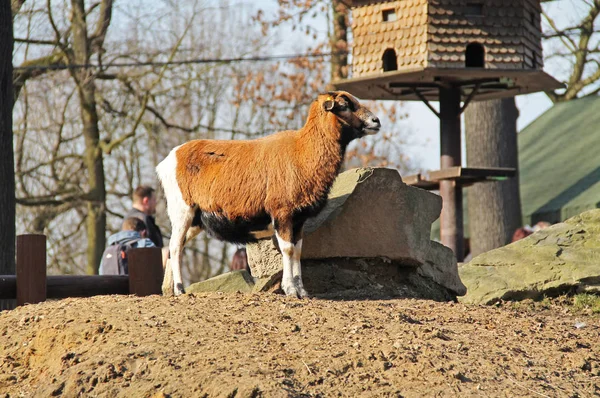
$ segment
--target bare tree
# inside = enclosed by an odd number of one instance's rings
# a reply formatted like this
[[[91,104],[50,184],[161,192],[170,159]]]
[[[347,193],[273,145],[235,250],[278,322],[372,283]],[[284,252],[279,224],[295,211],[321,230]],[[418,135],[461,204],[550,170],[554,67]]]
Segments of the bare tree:
[[[0,2],[0,9],[0,187],[0,210],[0,274],[15,274],[15,192],[12,120],[13,96],[12,73],[13,29],[11,6],[8,2]],[[14,306],[13,300],[0,300],[0,309],[8,309]]]
[[[465,114],[467,164],[475,167],[507,167],[518,168],[516,123],[518,112],[513,98],[484,101],[471,103]],[[471,254],[474,256],[504,245],[510,242],[513,233],[521,224],[521,208],[518,176],[503,181],[475,184],[467,189],[468,210]]]
[[[111,19],[113,5],[111,0],[103,0],[86,9],[84,0],[72,0],[70,4],[70,25],[62,30],[55,20],[53,7],[48,1],[47,16],[54,38],[45,42],[53,45],[55,49],[48,55],[29,61],[25,61],[14,77],[17,95],[27,80],[41,75],[48,71],[47,67],[63,64],[77,65],[68,69],[75,84],[79,105],[81,129],[84,141],[83,160],[87,177],[87,189],[82,193],[53,192],[53,197],[64,196],[54,204],[59,205],[77,200],[84,201],[87,205],[87,273],[96,274],[105,244],[106,212],[106,194],[103,155],[100,144],[99,118],[96,101],[96,76],[89,64],[93,54],[101,54],[104,42]],[[21,201],[25,205],[40,205],[48,202],[48,197],[39,197]]]
[[[555,7],[549,0],[547,6],[543,13],[545,24],[544,38],[546,46],[550,48],[550,52],[546,57],[546,61],[569,71],[565,81],[566,89],[546,93],[554,103],[568,101],[586,95],[597,95],[600,91],[600,41],[598,35],[600,31],[600,24],[598,16],[600,15],[600,0],[558,1]],[[572,15],[580,15],[579,19],[573,16],[565,26],[559,25],[552,11],[559,12],[556,6],[567,7],[571,10],[579,10],[579,13],[568,13]]]
[[[102,149],[100,145],[99,119],[96,98],[96,87],[94,73],[89,67],[69,68],[70,73],[76,84],[79,102],[85,147],[84,158],[87,173],[88,191],[85,198],[87,205],[87,239],[88,243],[87,258],[87,274],[97,274],[106,241],[105,233],[106,227],[106,196],[105,175]],[[70,64],[83,65],[88,65],[95,49],[97,53],[102,48],[111,19],[112,9],[112,0],[103,0],[100,4],[99,16],[93,31],[88,30],[88,13],[83,0],[71,0],[71,24],[70,35],[72,39],[72,46],[61,45],[63,53]],[[55,32],[57,41],[63,40],[61,33],[56,28]]]
[[[81,266],[77,264],[81,248],[86,251],[86,273],[96,273],[105,244],[107,219],[107,187],[111,189],[111,193],[121,198],[130,197],[133,187],[128,187],[124,192],[112,182],[122,180],[120,172],[110,171],[111,183],[106,180],[105,157],[111,153],[120,154],[117,149],[137,136],[142,128],[151,125],[143,118],[150,106],[152,95],[161,90],[160,83],[168,68],[163,66],[154,71],[131,75],[106,73],[111,63],[122,55],[117,52],[108,53],[104,43],[112,16],[112,0],[92,4],[87,10],[83,1],[70,2],[71,19],[55,18],[57,9],[50,7],[45,9],[54,41],[31,39],[27,30],[27,38],[18,40],[26,45],[55,46],[51,58],[58,57],[59,61],[48,64],[48,56],[28,58],[29,53],[25,51],[25,60],[13,77],[21,86],[22,99],[16,112],[19,116],[16,171],[20,196],[18,203],[31,209],[23,218],[30,218],[29,229],[48,232],[51,262],[62,273],[80,272]],[[120,161],[130,170],[139,164],[135,155]],[[30,108],[46,107],[47,120],[37,112],[29,112]],[[47,73],[65,64],[69,65],[67,72]],[[181,40],[176,40],[171,53],[171,60],[176,52]],[[120,90],[114,90],[114,82],[121,82]],[[112,98],[118,98],[119,107],[111,103]],[[96,65],[92,65],[92,55],[97,55]],[[137,173],[137,183],[141,183],[141,173]],[[25,82],[31,83],[29,90],[24,86]],[[37,129],[40,135],[33,136],[32,132]],[[143,154],[147,149],[147,145],[140,149]],[[73,244],[73,237],[78,237],[77,244]],[[105,56],[109,60],[104,67]],[[82,239],[83,231],[88,239]],[[113,213],[118,217],[124,213]]]
[[[331,81],[335,81],[348,77],[348,37],[347,32],[350,9],[345,2],[338,0],[331,0],[332,18],[332,32],[330,36],[330,46],[332,54],[331,59]]]

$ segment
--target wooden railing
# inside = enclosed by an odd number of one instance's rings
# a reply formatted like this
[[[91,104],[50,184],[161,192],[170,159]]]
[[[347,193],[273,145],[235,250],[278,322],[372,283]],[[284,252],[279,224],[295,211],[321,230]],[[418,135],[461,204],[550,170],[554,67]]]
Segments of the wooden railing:
[[[46,275],[46,235],[18,235],[17,242],[16,275],[0,275],[0,299],[17,299],[17,305],[38,303],[50,299],[73,297],[89,297],[97,295],[124,294],[134,294],[140,296],[145,296],[153,294],[160,294],[163,275],[161,248],[147,248],[131,249],[128,253],[128,261],[129,275]]]

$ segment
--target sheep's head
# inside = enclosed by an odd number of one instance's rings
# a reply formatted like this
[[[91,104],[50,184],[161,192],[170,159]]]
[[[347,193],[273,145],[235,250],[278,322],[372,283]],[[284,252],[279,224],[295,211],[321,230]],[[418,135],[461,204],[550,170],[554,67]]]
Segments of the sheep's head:
[[[352,131],[354,138],[359,138],[366,135],[376,134],[379,130],[381,126],[379,119],[368,109],[359,103],[357,99],[349,93],[342,91],[335,91],[322,95],[322,105],[324,110],[333,114],[338,118],[344,127],[349,127]]]

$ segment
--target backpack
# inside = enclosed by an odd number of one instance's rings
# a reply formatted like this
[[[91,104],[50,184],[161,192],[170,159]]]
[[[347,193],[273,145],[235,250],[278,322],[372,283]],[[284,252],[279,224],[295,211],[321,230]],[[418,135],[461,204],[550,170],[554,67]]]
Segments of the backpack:
[[[137,247],[138,239],[135,239],[113,244],[107,247],[104,252],[102,257],[102,261],[100,265],[99,274],[102,275],[128,275],[128,264],[127,253],[129,249]]]

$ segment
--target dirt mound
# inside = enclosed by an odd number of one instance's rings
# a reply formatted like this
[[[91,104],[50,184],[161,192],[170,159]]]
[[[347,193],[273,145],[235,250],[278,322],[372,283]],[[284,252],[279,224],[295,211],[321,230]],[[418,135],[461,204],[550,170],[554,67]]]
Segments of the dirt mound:
[[[408,299],[354,301],[314,299],[301,301],[272,294],[220,294],[184,295],[178,298],[115,296],[100,296],[88,299],[69,299],[27,306],[0,314],[0,396],[200,397],[205,396],[240,397],[421,396],[588,396],[600,394],[600,320],[598,315],[573,314],[567,307],[512,306],[486,307]]]

